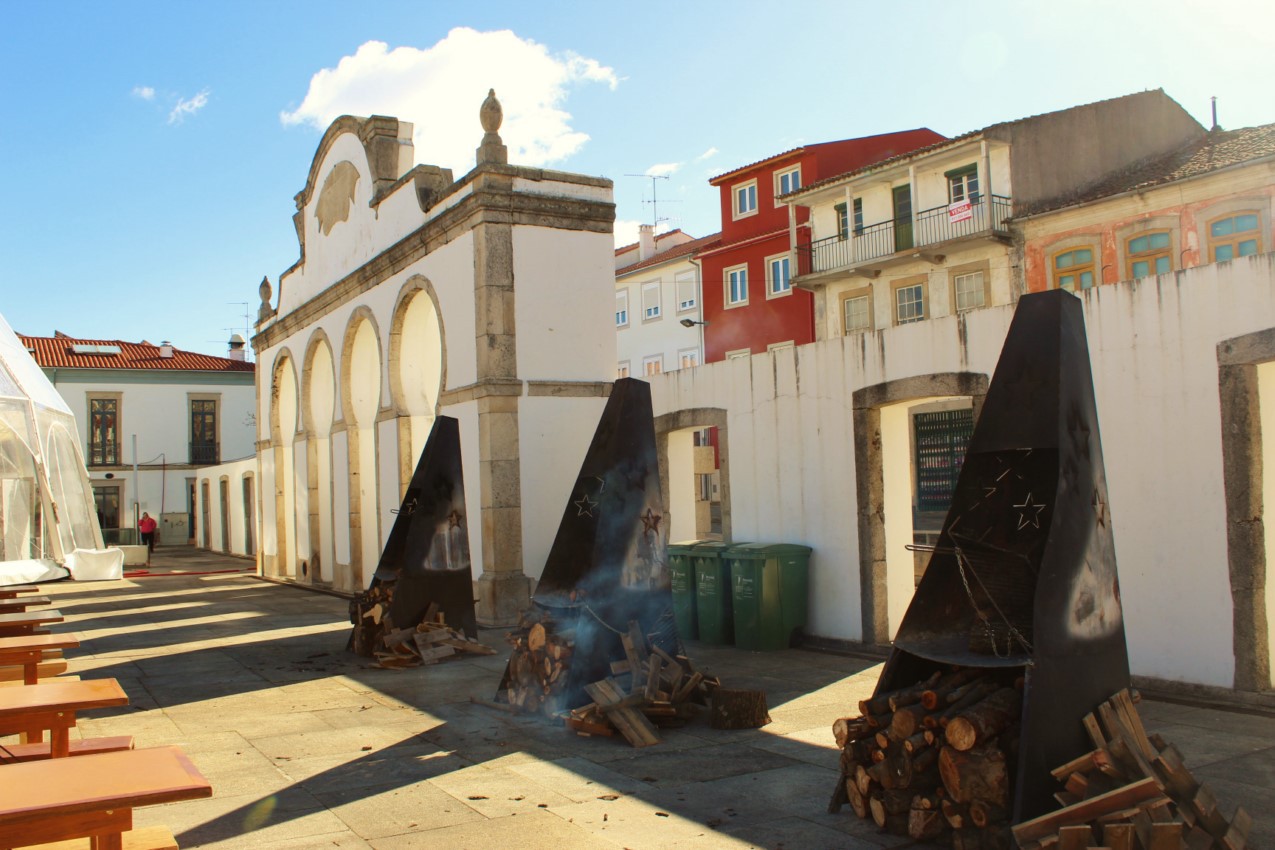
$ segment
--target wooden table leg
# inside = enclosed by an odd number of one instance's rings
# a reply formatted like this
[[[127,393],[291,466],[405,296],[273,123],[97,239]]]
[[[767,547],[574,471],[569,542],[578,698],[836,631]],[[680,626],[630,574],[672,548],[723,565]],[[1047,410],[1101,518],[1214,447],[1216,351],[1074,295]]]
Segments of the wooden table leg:
[[[61,758],[69,756],[69,726],[59,726],[50,730],[50,756],[53,758]]]
[[[122,850],[122,835],[118,832],[114,833],[92,836],[90,840],[91,850]]]
[[[38,683],[38,675],[39,657],[35,661],[23,664],[24,678],[24,685],[32,685]]]

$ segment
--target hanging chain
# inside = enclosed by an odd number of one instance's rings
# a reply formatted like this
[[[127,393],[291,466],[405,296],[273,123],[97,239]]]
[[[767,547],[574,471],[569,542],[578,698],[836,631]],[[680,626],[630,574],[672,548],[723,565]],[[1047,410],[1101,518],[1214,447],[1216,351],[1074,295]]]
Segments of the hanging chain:
[[[1002,656],[996,644],[995,633],[992,622],[982,610],[976,601],[966,573],[967,559],[962,549],[957,545],[954,550],[960,576],[972,608],[982,622],[994,655],[998,658],[1009,658],[1012,651],[1011,638],[1016,640],[1029,653],[1033,652],[1033,646],[1018,630],[1000,608],[994,597],[981,582],[972,564],[968,564],[970,570],[994,609],[1008,629],[1005,652]]]

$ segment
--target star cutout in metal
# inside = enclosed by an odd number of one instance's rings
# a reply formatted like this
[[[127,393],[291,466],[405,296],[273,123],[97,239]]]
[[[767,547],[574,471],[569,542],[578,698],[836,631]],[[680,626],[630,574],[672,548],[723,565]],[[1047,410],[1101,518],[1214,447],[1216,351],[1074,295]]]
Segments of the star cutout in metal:
[[[1099,490],[1095,487],[1091,503],[1095,511],[1098,525],[1105,527],[1107,519],[1106,510],[1106,504],[1103,500]]]
[[[1047,506],[1043,504],[1039,504],[1033,503],[1033,496],[1029,492],[1025,500],[1022,504],[1014,504],[1013,507],[1019,510],[1019,516],[1017,529],[1022,531],[1028,524],[1036,528],[1040,528],[1040,514]]]
[[[453,528],[457,528],[461,526],[462,515],[454,509],[447,517],[449,529]]]
[[[593,517],[593,509],[597,507],[599,503],[591,500],[586,492],[580,499],[573,502],[578,511],[577,516],[584,516]]]
[[[649,532],[658,532],[659,523],[662,519],[662,515],[655,515],[649,507],[645,514],[640,517],[644,527],[644,533]]]

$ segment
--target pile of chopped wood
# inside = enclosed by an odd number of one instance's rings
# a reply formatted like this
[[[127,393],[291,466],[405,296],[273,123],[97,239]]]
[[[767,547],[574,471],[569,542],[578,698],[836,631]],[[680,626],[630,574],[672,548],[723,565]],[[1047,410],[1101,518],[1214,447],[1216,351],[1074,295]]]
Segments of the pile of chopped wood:
[[[1214,794],[1187,771],[1180,752],[1156,734],[1147,735],[1130,693],[1124,689],[1083,720],[1094,750],[1051,771],[1065,788],[1054,795],[1064,808],[1014,826],[1013,835],[1024,850],[1066,850],[1101,847],[1120,850],[1243,850],[1252,819],[1241,806],[1229,821],[1220,811]]]
[[[387,631],[394,630],[389,615],[393,594],[393,583],[377,582],[366,591],[359,594],[349,602],[349,612],[350,620],[354,627],[348,647],[357,654],[371,658],[378,649],[384,649],[383,637]]]
[[[633,747],[649,746],[660,742],[657,726],[681,726],[703,706],[720,685],[720,680],[697,669],[687,656],[669,654],[659,647],[649,644],[636,621],[629,621],[628,633],[620,638],[627,658],[611,663],[612,676],[586,686],[585,690],[595,702],[569,712],[564,718],[566,725],[581,735],[610,735],[617,729]]]
[[[882,829],[914,839],[952,844],[958,850],[999,850],[1010,847],[1009,764],[1016,763],[1022,699],[1022,682],[985,669],[972,668],[938,672],[920,683],[859,702],[860,716],[835,720],[832,731],[841,751],[841,776],[829,810],[836,812],[848,801],[858,816],[871,819]]]
[[[516,711],[554,716],[559,712],[574,650],[574,629],[558,629],[549,615],[533,609],[520,614],[519,630],[506,634],[506,640],[513,647],[507,668],[505,688],[498,696],[498,702],[506,703]]]
[[[414,627],[382,631],[379,638],[379,646],[374,646],[372,653],[377,662],[375,666],[390,669],[402,669],[436,663],[442,660],[467,654],[490,655],[497,654],[495,650],[447,626],[436,604],[431,604],[422,621]]]

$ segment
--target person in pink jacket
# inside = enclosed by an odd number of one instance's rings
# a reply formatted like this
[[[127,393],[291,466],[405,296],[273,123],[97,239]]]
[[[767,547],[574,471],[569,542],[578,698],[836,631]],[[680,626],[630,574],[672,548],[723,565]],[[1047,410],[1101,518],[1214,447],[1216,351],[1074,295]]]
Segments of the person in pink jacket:
[[[138,528],[143,543],[147,545],[148,552],[147,566],[150,566],[151,556],[153,554],[157,524],[156,520],[149,516],[148,512],[143,512],[142,516],[138,524]]]

